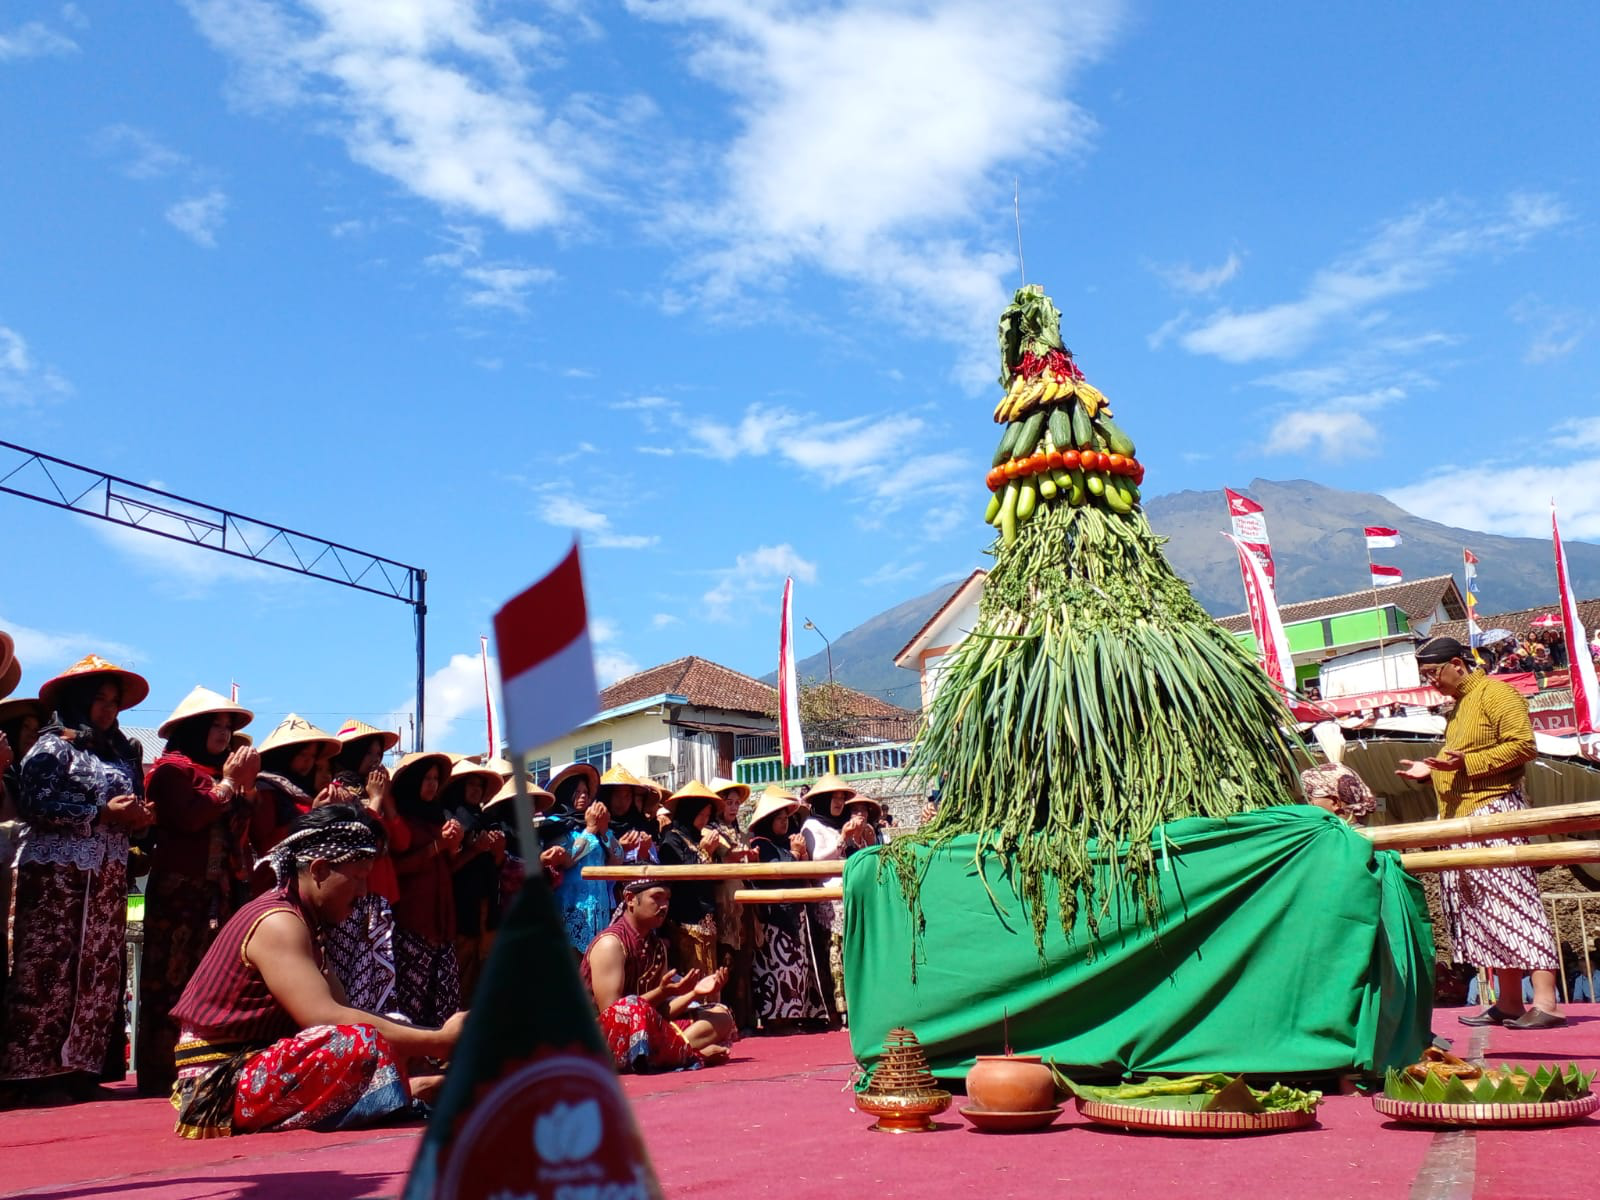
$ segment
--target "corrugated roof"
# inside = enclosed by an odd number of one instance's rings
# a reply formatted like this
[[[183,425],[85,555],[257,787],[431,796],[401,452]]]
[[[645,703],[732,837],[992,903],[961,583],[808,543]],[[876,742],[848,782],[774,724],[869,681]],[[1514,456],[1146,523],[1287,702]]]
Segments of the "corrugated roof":
[[[1480,614],[1476,620],[1481,631],[1499,628],[1507,629],[1520,636],[1524,636],[1543,631],[1532,626],[1533,620],[1551,614],[1560,617],[1560,608],[1558,602],[1545,606],[1489,615]],[[1600,598],[1578,601],[1579,616],[1590,638],[1594,637],[1600,618]],[[1462,619],[1443,623],[1430,632],[1443,636],[1451,636],[1465,642],[1467,638],[1466,621]],[[1558,624],[1553,629],[1561,633],[1562,626]]]
[[[1429,616],[1442,603],[1450,616],[1465,621],[1465,606],[1453,576],[1440,575],[1376,589],[1378,605],[1396,605],[1413,621]],[[1373,590],[1369,588],[1335,596],[1280,606],[1280,616],[1285,624],[1318,619],[1343,613],[1367,610],[1374,608]],[[1249,613],[1241,613],[1219,618],[1217,623],[1234,634],[1250,631]],[[1429,633],[1439,632],[1435,626]]]

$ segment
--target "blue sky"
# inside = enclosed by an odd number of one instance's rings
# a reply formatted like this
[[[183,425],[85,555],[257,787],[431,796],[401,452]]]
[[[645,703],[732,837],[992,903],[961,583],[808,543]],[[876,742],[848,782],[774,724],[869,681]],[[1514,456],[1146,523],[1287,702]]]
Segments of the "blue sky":
[[[482,742],[476,649],[494,608],[553,563],[580,530],[603,677],[695,652],[758,675],[773,667],[781,580],[795,575],[798,609],[831,635],[982,562],[997,312],[1018,282],[1012,180],[1020,180],[1026,269],[1063,307],[1065,339],[1140,443],[1151,493],[1296,477],[1385,493],[1422,516],[1496,532],[1544,536],[1553,494],[1569,537],[1600,541],[1600,274],[1594,270],[1600,188],[1595,142],[1600,12],[1591,5],[1388,4],[1215,6],[1016,0],[1006,6],[950,2],[218,0],[135,4],[5,2],[0,23],[0,438],[427,568],[431,742],[470,751]],[[0,626],[18,633],[30,686],[88,649],[133,661],[152,678],[151,725],[196,683],[240,686],[262,729],[292,708],[317,720],[403,721],[414,672],[407,608],[1,496]]]

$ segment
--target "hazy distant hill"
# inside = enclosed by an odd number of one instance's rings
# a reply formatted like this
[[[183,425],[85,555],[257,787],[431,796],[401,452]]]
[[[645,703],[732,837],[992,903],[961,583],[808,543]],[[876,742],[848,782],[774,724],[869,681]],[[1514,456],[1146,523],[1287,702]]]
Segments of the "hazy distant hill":
[[[1453,528],[1415,517],[1377,494],[1344,491],[1308,481],[1257,481],[1243,491],[1264,505],[1275,556],[1280,602],[1292,603],[1369,587],[1363,526],[1384,525],[1400,530],[1402,545],[1380,553],[1377,561],[1402,568],[1408,579],[1447,573],[1460,577],[1462,547],[1469,547],[1479,557],[1479,608],[1485,615],[1553,603],[1556,589],[1551,545],[1547,539],[1513,538]],[[1169,538],[1166,555],[1203,605],[1217,617],[1245,609],[1236,556],[1220,532],[1230,527],[1221,489],[1182,492],[1151,498],[1146,507],[1153,529]],[[882,612],[833,640],[835,680],[912,709],[920,702],[916,675],[893,666],[893,656],[960,584],[958,579]],[[1600,545],[1567,541],[1567,552],[1575,590],[1581,599],[1600,596]],[[796,663],[800,678],[826,679],[826,656],[820,652]],[[975,548],[974,562],[984,561]]]

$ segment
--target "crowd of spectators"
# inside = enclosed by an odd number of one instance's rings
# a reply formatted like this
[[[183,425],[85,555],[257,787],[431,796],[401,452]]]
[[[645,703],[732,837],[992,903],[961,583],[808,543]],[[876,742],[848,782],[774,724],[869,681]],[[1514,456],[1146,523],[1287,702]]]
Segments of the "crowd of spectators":
[[[753,802],[749,787],[723,778],[669,790],[624,771],[571,763],[532,788],[537,845],[521,845],[507,764],[426,751],[393,758],[399,736],[353,718],[329,732],[292,713],[255,744],[248,708],[198,686],[158,729],[165,747],[150,763],[118,719],[149,696],[149,683],[137,673],[92,655],[47,680],[33,697],[5,699],[19,675],[9,639],[0,639],[0,910],[14,913],[9,962],[0,938],[0,1106],[68,1103],[97,1096],[99,1085],[127,1077],[130,998],[126,941],[130,894],[143,894],[143,966],[138,983],[135,1076],[141,1094],[184,1096],[181,1112],[199,1104],[185,1056],[206,1043],[194,1013],[225,1013],[219,1024],[298,1027],[296,1009],[337,1011],[335,1025],[389,1053],[387,1040],[447,1049],[481,975],[503,913],[530,869],[545,874],[607,1031],[632,1018],[616,1059],[621,1070],[715,1063],[735,1038],[760,1031],[833,1028],[844,1020],[840,904],[737,904],[738,879],[638,887],[582,877],[585,865],[637,863],[730,864],[842,859],[882,839],[883,809],[833,776],[819,780],[806,797],[771,787]],[[250,921],[288,912],[312,931],[306,959],[325,982],[314,1003],[284,999],[301,950],[290,944],[284,966],[255,963]],[[625,954],[596,976],[593,960],[621,941]],[[638,978],[639,953],[655,963],[654,979]]]

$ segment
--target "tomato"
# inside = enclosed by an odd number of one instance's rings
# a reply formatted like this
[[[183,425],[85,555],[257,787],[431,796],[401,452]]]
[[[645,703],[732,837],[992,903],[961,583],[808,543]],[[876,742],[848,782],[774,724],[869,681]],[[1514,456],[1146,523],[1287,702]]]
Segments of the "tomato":
[[[1091,471],[1099,469],[1100,463],[1100,456],[1098,452],[1091,450],[1086,450],[1081,452],[1080,458],[1083,469]]]
[[[1048,468],[1048,455],[1041,451],[1033,454],[1027,461],[1029,474],[1037,475]]]
[[[996,468],[987,473],[985,480],[986,485],[991,492],[998,489],[997,477],[1003,480],[1003,474]]]
[[[1133,478],[1136,485],[1142,485],[1145,477],[1145,469],[1143,464],[1136,464],[1136,470]]]
[[[1108,456],[1105,466],[1111,473],[1119,475],[1127,474],[1128,460],[1122,455],[1113,453]]]
[[[1052,470],[1064,468],[1064,454],[1059,450],[1051,450],[1047,456],[1047,465]]]
[[[1069,449],[1062,453],[1063,463],[1063,468],[1070,471],[1079,468],[1081,460],[1078,450]]]
[[[1003,469],[1008,480],[1014,480],[1026,473],[1026,461],[1021,459],[1012,459],[1005,464]]]

